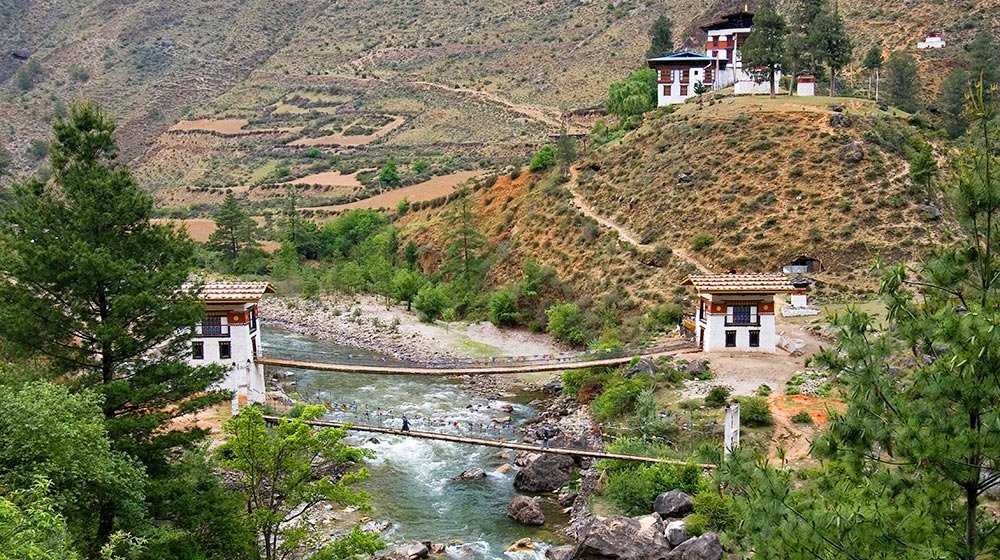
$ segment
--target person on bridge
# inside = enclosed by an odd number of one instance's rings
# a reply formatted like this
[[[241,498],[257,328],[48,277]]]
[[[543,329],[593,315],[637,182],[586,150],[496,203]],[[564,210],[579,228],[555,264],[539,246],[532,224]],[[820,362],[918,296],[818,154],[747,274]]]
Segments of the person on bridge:
[[[405,414],[402,417],[402,431],[406,432],[410,431],[410,427],[408,419]]]

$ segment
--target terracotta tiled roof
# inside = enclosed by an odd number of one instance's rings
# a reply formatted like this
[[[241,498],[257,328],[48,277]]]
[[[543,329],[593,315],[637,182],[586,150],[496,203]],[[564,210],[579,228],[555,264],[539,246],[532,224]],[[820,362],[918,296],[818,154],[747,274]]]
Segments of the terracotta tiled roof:
[[[795,290],[786,277],[780,274],[707,274],[689,276],[682,281],[680,285],[693,285],[699,292],[716,293],[744,293],[748,292],[763,293],[773,293],[790,292]]]
[[[275,293],[275,289],[269,282],[206,282],[202,287],[199,293],[199,297],[202,301],[211,302],[230,302],[253,301],[259,300],[266,293]]]

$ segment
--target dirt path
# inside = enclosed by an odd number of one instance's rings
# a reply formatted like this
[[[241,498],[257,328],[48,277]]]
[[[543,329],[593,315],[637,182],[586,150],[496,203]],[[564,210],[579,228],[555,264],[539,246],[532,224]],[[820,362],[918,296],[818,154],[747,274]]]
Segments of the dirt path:
[[[604,227],[614,230],[620,238],[642,251],[653,251],[654,245],[641,243],[637,235],[621,225],[599,215],[583,196],[578,186],[579,170],[576,166],[569,169],[569,180],[566,185],[573,197],[573,204],[584,214],[592,218]],[[708,274],[712,272],[692,256],[684,248],[674,246],[670,247],[672,254],[695,267],[702,273]]]
[[[586,130],[579,129],[563,120],[561,111],[555,108],[543,107],[521,104],[512,101],[494,93],[464,88],[456,88],[432,82],[422,81],[413,81],[406,84],[437,89],[454,93],[456,92],[479,98],[482,100],[500,105],[514,112],[519,113],[536,121],[541,122],[558,129],[565,127],[570,134],[584,133]]]

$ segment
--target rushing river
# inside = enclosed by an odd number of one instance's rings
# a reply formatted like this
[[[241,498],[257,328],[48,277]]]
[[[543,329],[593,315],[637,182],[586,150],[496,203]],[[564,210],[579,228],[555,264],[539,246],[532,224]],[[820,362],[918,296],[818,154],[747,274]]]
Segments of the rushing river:
[[[377,434],[377,441],[366,435],[353,435],[350,441],[373,449],[377,455],[369,464],[372,477],[363,486],[372,496],[372,518],[388,520],[392,525],[382,537],[392,545],[415,541],[462,542],[448,546],[447,556],[471,560],[544,558],[545,543],[563,543],[563,538],[550,530],[525,527],[505,517],[507,504],[517,494],[512,486],[513,472],[502,474],[495,471],[501,465],[512,461],[514,453],[507,450],[508,458],[500,458],[501,449]],[[399,427],[405,413],[413,429],[492,438],[517,437],[516,427],[536,412],[527,403],[534,395],[518,395],[490,401],[473,394],[460,380],[406,376],[384,376],[304,371],[295,371],[292,376],[296,384],[288,390],[302,401],[330,403],[336,410],[327,416],[332,419]],[[360,350],[341,347],[316,339],[267,328],[263,338],[265,353],[319,357],[322,353],[348,352],[357,356],[382,358]],[[567,520],[556,503],[543,499],[547,527],[556,527]],[[539,546],[533,553],[509,554],[504,551],[511,543],[528,536]],[[455,482],[450,479],[474,466],[488,473],[485,480]],[[511,426],[505,426],[493,420],[511,418]]]

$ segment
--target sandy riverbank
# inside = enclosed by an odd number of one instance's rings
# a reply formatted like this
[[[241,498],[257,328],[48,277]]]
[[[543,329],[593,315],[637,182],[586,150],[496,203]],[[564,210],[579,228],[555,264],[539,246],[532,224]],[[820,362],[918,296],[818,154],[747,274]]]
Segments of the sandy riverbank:
[[[337,344],[361,348],[401,360],[425,362],[446,358],[474,358],[509,356],[537,356],[564,350],[549,335],[522,330],[500,329],[488,322],[472,323],[423,323],[403,306],[387,306],[376,297],[363,295],[354,297],[330,296],[315,300],[296,298],[267,298],[260,303],[261,318],[265,326],[272,325],[297,333],[331,341]]]

